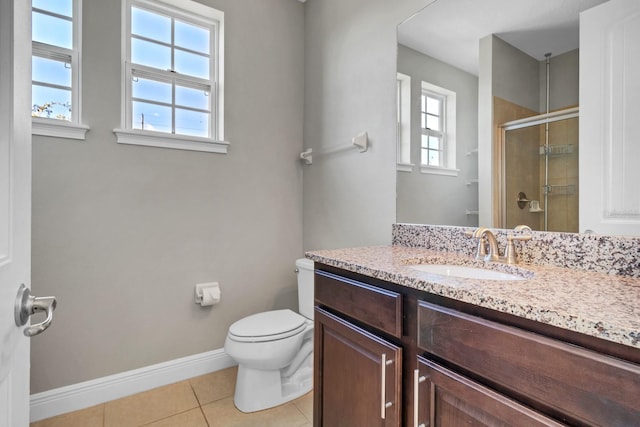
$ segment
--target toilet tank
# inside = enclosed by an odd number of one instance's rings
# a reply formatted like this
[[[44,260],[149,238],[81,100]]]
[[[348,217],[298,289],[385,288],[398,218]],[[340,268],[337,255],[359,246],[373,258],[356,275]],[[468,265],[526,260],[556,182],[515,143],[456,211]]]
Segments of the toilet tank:
[[[298,288],[299,313],[309,319],[313,319],[314,307],[314,261],[305,258],[296,260],[296,265]]]

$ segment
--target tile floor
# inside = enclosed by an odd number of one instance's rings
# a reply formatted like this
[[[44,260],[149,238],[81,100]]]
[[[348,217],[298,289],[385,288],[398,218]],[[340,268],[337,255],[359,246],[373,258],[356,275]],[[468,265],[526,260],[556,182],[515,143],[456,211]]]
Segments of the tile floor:
[[[238,411],[233,404],[233,395],[237,368],[234,367],[109,402],[85,409],[32,423],[30,427],[136,427],[140,426],[159,427],[249,427],[257,426],[272,427],[312,427],[312,392],[286,404],[266,410],[248,414]]]

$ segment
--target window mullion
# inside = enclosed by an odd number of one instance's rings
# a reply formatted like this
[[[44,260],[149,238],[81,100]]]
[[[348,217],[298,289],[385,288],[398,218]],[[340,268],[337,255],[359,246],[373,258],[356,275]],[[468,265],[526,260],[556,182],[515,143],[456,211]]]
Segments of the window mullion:
[[[32,80],[32,84],[44,87],[63,90],[68,91],[72,91],[72,87],[68,86],[59,85],[40,81]]]
[[[172,72],[163,70],[159,70],[133,64],[131,64],[131,77],[139,77],[152,80],[159,81],[167,83],[171,83],[174,78]]]
[[[176,134],[176,86],[175,79],[172,79],[172,103],[171,107],[172,115],[172,124],[171,128],[172,130],[172,134]]]
[[[53,12],[42,9],[36,7],[32,7],[32,11],[35,12],[45,15],[47,15],[57,19],[65,20],[69,22],[73,22],[73,17],[71,17]]]
[[[175,63],[175,20],[172,16],[171,21],[171,72],[175,72],[176,68]]]
[[[209,59],[211,55],[206,53],[201,52],[196,50],[189,49],[184,47],[174,45],[173,47],[177,50],[178,50]]]
[[[146,99],[142,98],[134,97],[133,96],[132,101],[146,102],[145,103],[157,105],[162,106],[170,107],[172,105],[171,104],[164,102]]]
[[[171,47],[172,45],[171,43],[167,43],[162,41],[136,34],[131,34],[130,37],[136,39],[147,42],[167,47]]]
[[[171,110],[171,133],[176,135],[176,82],[175,77],[172,77],[171,82],[172,101]],[[175,61],[175,19],[172,15],[171,20],[171,72],[175,73],[176,68]]]
[[[74,51],[73,50],[36,41],[32,41],[32,54],[36,56],[68,62],[71,62]]]

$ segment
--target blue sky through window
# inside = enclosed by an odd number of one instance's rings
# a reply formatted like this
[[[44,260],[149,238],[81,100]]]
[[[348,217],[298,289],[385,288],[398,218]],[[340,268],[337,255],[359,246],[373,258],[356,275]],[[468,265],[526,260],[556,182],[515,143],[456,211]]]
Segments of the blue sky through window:
[[[210,89],[202,80],[211,80],[211,29],[166,15],[162,12],[131,6],[131,60],[134,76],[131,83],[132,91],[132,128],[137,129],[149,130],[204,137],[208,137],[210,131],[211,109]],[[163,72],[170,71],[176,72],[171,74],[159,73],[155,77],[153,71],[147,70],[135,73],[138,65],[154,68]],[[189,76],[198,78],[189,84]]]
[[[71,56],[73,48],[73,0],[32,0],[32,7],[41,11],[36,10],[32,11],[32,40],[43,44],[34,49],[32,59],[32,116],[43,117],[67,120],[71,120],[72,88]]]
[[[175,25],[175,45],[186,48],[191,50],[206,54],[210,54],[210,32],[208,29],[196,26],[195,25],[176,20]]]
[[[32,0],[32,7],[44,10],[61,15],[66,16],[71,18],[73,15],[73,0]]]
[[[34,56],[32,58],[32,79],[35,81],[43,82],[71,88],[71,83],[72,79],[71,70],[65,62]]]
[[[176,133],[195,136],[206,136],[208,132],[209,118],[209,114],[189,110],[179,109],[176,109]]]
[[[172,116],[171,108],[167,106],[163,106],[144,102],[134,101],[133,104],[133,128],[135,129],[150,130],[159,132],[172,133],[171,115]]]
[[[131,12],[131,30],[132,34],[141,36],[169,44],[171,43],[171,18],[157,13],[144,10],[136,7],[132,7]]]
[[[171,70],[171,52],[170,47],[133,38],[131,41],[131,58],[134,63],[164,70]]]
[[[171,104],[172,100],[172,89],[170,83],[160,82],[148,79],[136,77],[132,83],[132,93],[134,98],[146,99],[147,100]]]
[[[205,110],[209,109],[209,93],[202,90],[185,87],[177,85],[176,88],[176,104],[182,106],[188,106],[194,108]]]
[[[32,16],[32,40],[68,49],[73,49],[72,22],[67,20],[33,11]]]

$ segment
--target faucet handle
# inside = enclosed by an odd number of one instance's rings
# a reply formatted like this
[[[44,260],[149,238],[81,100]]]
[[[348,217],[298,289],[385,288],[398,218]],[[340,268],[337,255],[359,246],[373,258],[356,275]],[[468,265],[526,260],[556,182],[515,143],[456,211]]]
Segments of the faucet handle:
[[[509,242],[513,241],[511,240],[526,241],[531,240],[532,236],[532,230],[529,226],[525,225],[516,225],[518,226],[514,227],[514,232],[524,232],[527,234],[521,234],[517,235],[511,234],[508,237]]]
[[[486,246],[486,240],[484,236],[482,236],[478,238],[478,243],[476,252],[475,259],[480,260],[485,260],[487,255]]]
[[[504,259],[507,264],[516,264],[517,262],[517,256],[514,245],[513,240],[514,240],[514,236],[510,233],[507,237],[507,245],[505,251],[505,255]]]
[[[475,259],[485,261],[491,256],[497,256],[492,253],[498,251],[492,251],[490,246],[489,252],[487,252],[487,238],[486,233],[492,234],[486,227],[479,227],[473,230],[466,231],[465,234],[466,235],[473,239],[478,239],[477,250],[476,249]]]
[[[531,240],[532,236],[532,230],[529,226],[525,225],[518,225],[514,228],[514,232],[509,234],[507,237],[507,246],[505,252],[505,260],[507,264],[517,264],[517,256],[514,243],[512,242],[515,240],[522,241],[526,241]],[[514,234],[518,232],[527,232],[527,234]]]

